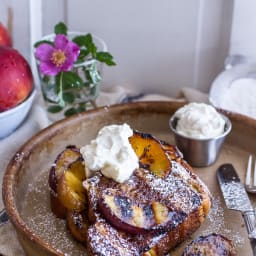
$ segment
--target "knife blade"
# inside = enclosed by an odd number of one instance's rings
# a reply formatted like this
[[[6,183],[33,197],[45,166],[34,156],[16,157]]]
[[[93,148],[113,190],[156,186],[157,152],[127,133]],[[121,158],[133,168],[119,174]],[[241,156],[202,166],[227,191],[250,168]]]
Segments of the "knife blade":
[[[247,193],[242,183],[241,182],[239,177],[232,164],[225,164],[221,166],[220,166],[218,170],[217,171],[217,175],[220,186],[227,208],[243,212],[253,210],[253,208],[250,201]]]
[[[233,210],[240,211],[245,221],[248,233],[248,236],[250,240],[254,256],[256,256],[256,213],[251,203],[247,193],[233,165],[228,163],[229,164],[224,164],[219,167],[217,171],[217,177],[227,208]]]

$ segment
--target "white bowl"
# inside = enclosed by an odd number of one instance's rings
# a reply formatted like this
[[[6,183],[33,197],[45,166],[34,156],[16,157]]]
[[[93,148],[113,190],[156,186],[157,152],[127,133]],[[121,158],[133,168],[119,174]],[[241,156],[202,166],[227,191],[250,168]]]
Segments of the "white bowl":
[[[23,122],[31,108],[34,99],[36,94],[36,90],[34,89],[27,99],[18,105],[10,109],[0,113],[0,139],[2,139],[8,136],[9,135]]]
[[[222,72],[216,77],[211,86],[209,94],[209,99],[212,105],[219,108],[236,113],[242,114],[256,119],[256,104],[255,100],[256,94],[256,63],[249,64],[240,64]]]

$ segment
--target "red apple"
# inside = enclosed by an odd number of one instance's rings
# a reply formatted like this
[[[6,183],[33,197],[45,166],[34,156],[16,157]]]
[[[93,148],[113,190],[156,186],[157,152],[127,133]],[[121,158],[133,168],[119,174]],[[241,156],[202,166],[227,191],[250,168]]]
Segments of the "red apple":
[[[0,112],[7,110],[17,105],[26,99],[29,95],[33,89],[33,77],[30,66],[23,56],[16,50],[10,47],[0,46],[0,107]]]
[[[8,31],[2,23],[0,21],[0,45],[4,46],[8,46],[12,47],[12,40],[10,35]]]

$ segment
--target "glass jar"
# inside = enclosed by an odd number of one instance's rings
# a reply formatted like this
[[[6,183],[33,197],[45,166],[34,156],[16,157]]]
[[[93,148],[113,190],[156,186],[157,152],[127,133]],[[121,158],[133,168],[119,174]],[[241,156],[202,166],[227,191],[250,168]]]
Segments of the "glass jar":
[[[79,113],[97,107],[95,101],[99,95],[100,89],[100,83],[102,76],[103,64],[94,59],[89,59],[81,63],[75,64],[69,72],[69,77],[66,72],[62,72],[59,76],[52,76],[46,75],[40,72],[38,59],[36,61],[37,67],[41,90],[48,116],[51,121],[56,121],[77,113]],[[107,46],[103,40],[96,36],[92,35],[93,40],[99,51],[107,51]],[[79,32],[69,32],[67,36],[70,40],[76,36],[84,35],[87,33]],[[74,81],[71,80],[70,71],[81,78],[79,85]],[[53,33],[42,38],[42,40],[53,41],[56,35]],[[64,103],[62,101],[59,95],[60,88],[59,84],[61,80],[61,87]]]

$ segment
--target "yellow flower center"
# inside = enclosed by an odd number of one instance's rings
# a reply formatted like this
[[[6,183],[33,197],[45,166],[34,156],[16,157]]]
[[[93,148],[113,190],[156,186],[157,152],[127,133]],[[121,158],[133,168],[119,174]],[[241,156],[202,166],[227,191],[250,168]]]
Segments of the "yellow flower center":
[[[51,57],[51,61],[58,67],[62,65],[65,62],[66,58],[65,54],[62,50],[58,49],[56,50],[54,50]]]

